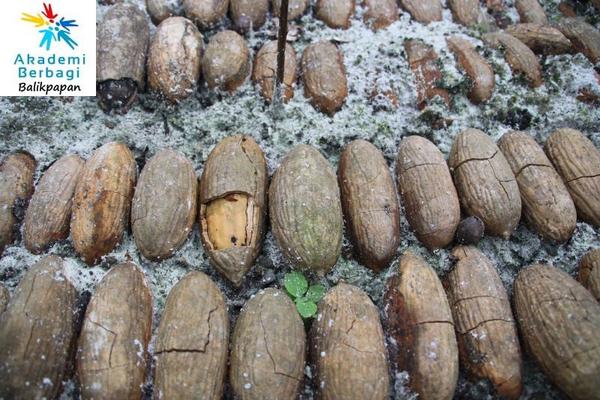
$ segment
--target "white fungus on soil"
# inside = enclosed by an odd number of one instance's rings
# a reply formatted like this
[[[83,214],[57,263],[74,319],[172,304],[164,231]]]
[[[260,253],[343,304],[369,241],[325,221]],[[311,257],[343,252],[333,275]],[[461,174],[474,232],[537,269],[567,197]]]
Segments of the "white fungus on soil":
[[[350,93],[342,109],[332,119],[315,110],[304,97],[301,81],[296,85],[294,99],[274,112],[265,102],[249,81],[234,94],[209,93],[204,82],[196,94],[174,107],[149,94],[140,94],[140,100],[127,115],[105,115],[93,98],[75,98],[72,102],[55,98],[0,98],[0,156],[22,148],[33,154],[38,162],[36,178],[54,161],[66,153],[77,153],[86,158],[98,147],[107,142],[117,140],[126,143],[134,153],[139,167],[160,149],[171,146],[192,160],[198,176],[210,151],[223,137],[242,133],[251,135],[265,152],[271,175],[294,144],[304,143],[316,146],[336,168],[342,146],[359,137],[369,141],[382,150],[393,172],[393,163],[400,140],[407,135],[422,135],[433,141],[447,157],[455,136],[467,127],[482,129],[495,140],[511,129],[526,130],[541,145],[556,128],[569,127],[579,129],[600,147],[600,108],[576,100],[582,88],[600,96],[600,83],[591,63],[581,54],[540,57],[544,81],[541,87],[532,89],[515,76],[499,51],[485,48],[478,38],[482,32],[468,29],[453,22],[450,11],[445,7],[442,21],[424,25],[413,21],[405,11],[388,29],[372,32],[362,21],[363,10],[359,1],[349,30],[334,30],[327,27],[309,12],[296,23],[299,30],[298,40],[292,43],[299,58],[307,44],[323,39],[334,39],[342,49]],[[210,275],[227,297],[232,326],[243,304],[259,289],[271,286],[282,287],[283,276],[290,268],[269,231],[262,253],[240,289],[235,289],[211,268],[200,244],[198,229],[196,225],[188,241],[172,258],[156,263],[144,259],[137,250],[130,232],[126,233],[120,245],[97,266],[89,267],[75,254],[69,240],[57,243],[48,252],[65,258],[67,276],[79,290],[93,293],[96,284],[113,264],[129,260],[141,266],[153,291],[155,332],[169,291],[188,271],[199,270]],[[534,233],[522,222],[509,241],[485,236],[478,246],[495,264],[510,295],[515,274],[524,266],[538,261],[552,264],[573,275],[581,256],[591,248],[600,246],[599,231],[580,221],[572,238],[562,246],[547,242]],[[433,46],[439,56],[444,86],[454,95],[454,106],[449,111],[440,101],[422,112],[417,111],[415,81],[405,56],[403,41],[409,38],[418,38]],[[496,86],[493,96],[485,105],[473,106],[466,97],[467,81],[446,45],[446,37],[452,34],[468,35],[496,72]],[[344,238],[341,258],[322,283],[330,287],[342,281],[362,287],[381,310],[384,281],[397,270],[398,256],[387,270],[377,274],[358,264],[353,258],[349,241]],[[17,242],[6,250],[0,261],[0,279],[12,292],[27,268],[40,259]],[[410,230],[406,219],[402,216],[399,255],[409,248],[425,258],[442,277],[452,266],[449,249],[427,252]],[[529,358],[525,358],[523,398],[562,398]],[[463,398],[494,398],[487,382],[471,383],[461,374],[456,396]],[[254,55],[266,41],[274,39],[275,23],[271,18],[261,29],[245,36]],[[403,371],[393,371],[393,390],[395,399],[411,399],[416,396],[406,388],[410,377]],[[392,88],[398,96],[398,107],[395,111],[385,99],[368,100],[374,84],[381,92]],[[315,382],[307,365],[305,384],[301,391],[301,399],[313,399]],[[559,19],[558,0],[541,1],[551,21]],[[78,388],[74,381],[67,381],[61,400],[77,398]],[[452,120],[448,128],[431,129],[431,120]],[[509,19],[519,22],[512,0],[507,0]],[[203,34],[205,43],[219,30],[229,26],[227,20],[222,27]],[[152,378],[149,373],[144,396],[151,398]],[[587,21],[600,29],[600,19],[590,14]],[[98,22],[109,7],[98,5]],[[143,0],[131,0],[143,8]],[[153,353],[154,336],[148,351]]]

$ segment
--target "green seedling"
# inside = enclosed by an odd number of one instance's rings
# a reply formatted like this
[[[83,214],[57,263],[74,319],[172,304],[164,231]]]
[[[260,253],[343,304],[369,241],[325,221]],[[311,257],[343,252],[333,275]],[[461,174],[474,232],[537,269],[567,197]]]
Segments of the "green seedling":
[[[324,295],[326,290],[324,286],[320,284],[316,284],[309,286],[307,279],[302,273],[295,271],[285,274],[284,283],[285,289],[294,302],[299,313],[304,319],[313,318],[317,312],[317,304]]]

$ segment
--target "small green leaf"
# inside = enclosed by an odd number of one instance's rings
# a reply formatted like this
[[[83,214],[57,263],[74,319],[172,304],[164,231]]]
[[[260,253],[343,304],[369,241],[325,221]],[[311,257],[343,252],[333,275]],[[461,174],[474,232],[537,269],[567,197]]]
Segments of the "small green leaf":
[[[304,275],[299,272],[293,271],[285,275],[284,281],[284,285],[287,291],[291,296],[295,298],[299,298],[303,296],[306,292],[308,288],[308,283]]]
[[[317,312],[317,306],[314,302],[307,301],[304,299],[300,299],[296,301],[296,306],[299,313],[302,317],[303,318],[310,318],[314,316]]]
[[[324,285],[320,284],[316,284],[311,286],[310,286],[304,298],[308,301],[315,303],[318,303],[324,295],[326,291],[326,289]]]

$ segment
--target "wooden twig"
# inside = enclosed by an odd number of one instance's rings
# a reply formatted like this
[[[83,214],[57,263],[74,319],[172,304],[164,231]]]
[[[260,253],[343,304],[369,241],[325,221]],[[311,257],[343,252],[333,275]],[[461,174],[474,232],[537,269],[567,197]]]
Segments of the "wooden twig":
[[[280,95],[282,90],[279,90],[284,78],[285,56],[285,51],[287,39],[288,27],[288,0],[281,0],[281,4],[279,16],[278,48],[277,63],[277,91]]]

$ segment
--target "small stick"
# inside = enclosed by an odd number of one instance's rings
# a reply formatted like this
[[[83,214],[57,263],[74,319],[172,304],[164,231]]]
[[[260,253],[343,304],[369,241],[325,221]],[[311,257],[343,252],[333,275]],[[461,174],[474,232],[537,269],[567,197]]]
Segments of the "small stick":
[[[277,88],[279,88],[283,82],[284,75],[285,57],[285,51],[287,38],[288,28],[288,8],[289,0],[281,0],[280,15],[279,22],[278,43],[277,66]],[[277,92],[281,92],[278,89]]]

